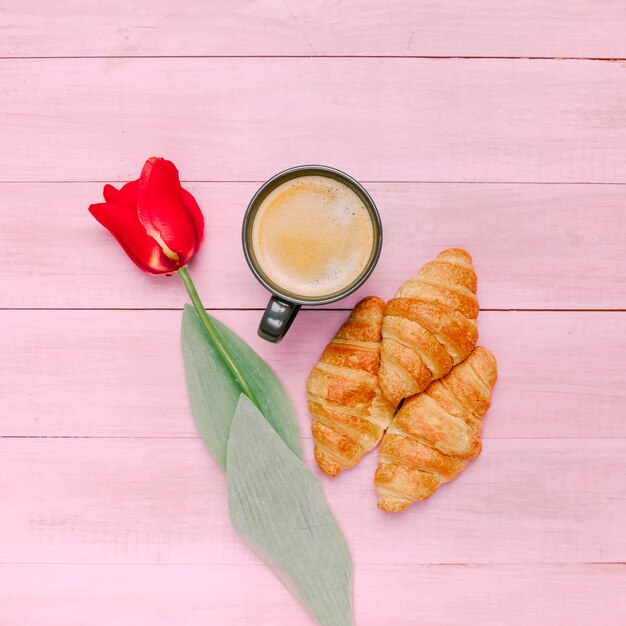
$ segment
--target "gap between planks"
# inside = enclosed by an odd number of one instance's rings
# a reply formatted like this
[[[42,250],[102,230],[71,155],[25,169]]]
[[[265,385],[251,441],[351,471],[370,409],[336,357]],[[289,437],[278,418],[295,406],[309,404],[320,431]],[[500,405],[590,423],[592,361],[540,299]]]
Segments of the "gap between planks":
[[[81,440],[85,439],[126,440],[201,440],[200,434],[196,435],[157,435],[153,436],[145,435],[0,435],[0,439],[76,439]],[[511,437],[497,437],[481,436],[481,440],[513,441],[530,440],[557,440],[561,441],[578,440],[584,439],[598,441],[606,440],[611,441],[622,440],[626,440],[626,437],[614,436],[616,437],[606,436],[599,437],[587,436],[545,436],[531,437],[527,436]],[[311,436],[301,435],[302,441],[313,441]]]
[[[0,312],[7,311],[88,311],[100,312],[104,311],[117,312],[132,312],[153,311],[157,312],[182,311],[184,307],[138,307],[134,308],[114,307],[0,307]],[[625,313],[626,309],[617,308],[599,308],[595,309],[581,308],[481,308],[479,312],[546,313]],[[243,311],[260,312],[264,311],[265,307],[206,307],[205,310],[210,312],[231,311]],[[302,311],[339,312],[347,312],[352,311],[352,307],[304,307]]]
[[[411,564],[412,567],[420,567],[424,568],[433,567],[451,568],[476,566],[483,567],[494,567],[498,568],[512,566],[526,567],[541,566],[553,567],[572,566],[585,566],[626,565],[626,561],[583,561],[567,562],[538,561],[526,562],[521,561],[515,562],[487,562],[479,561],[475,562],[471,561],[452,563],[444,562],[438,563],[434,562]],[[120,567],[131,566],[190,567],[196,567],[204,564],[196,562],[168,562],[148,561],[126,562],[90,562],[82,562],[78,561],[70,562],[46,561],[37,562],[33,561],[0,561],[0,565],[14,565],[25,566],[52,565],[89,567],[96,566],[107,566]],[[220,562],[207,562],[206,565],[211,565],[229,567],[257,567],[253,564],[237,562],[236,561],[228,562],[218,561]],[[401,563],[397,564],[391,563],[387,567],[403,568],[408,566]],[[372,566],[378,566],[378,564],[364,564]]]
[[[301,54],[241,54],[237,55],[229,54],[198,55],[44,55],[0,56],[0,61],[25,60],[61,60],[84,59],[284,59],[379,59],[438,60],[513,60],[536,61],[586,61],[613,62],[617,63],[626,62],[626,57],[559,56],[513,56],[491,55],[365,55],[311,54],[307,55]]]
[[[593,181],[577,181],[573,182],[561,181],[504,181],[482,180],[388,180],[375,180],[359,179],[362,184],[423,185],[522,185],[537,186],[546,185],[550,186],[559,185],[575,186],[579,185],[592,186],[625,186],[626,182],[622,181],[603,181],[599,182]],[[125,184],[129,180],[107,180],[79,179],[67,180],[63,179],[45,180],[0,180],[0,185],[49,184]],[[267,180],[236,180],[200,179],[181,179],[181,184],[216,184],[220,185],[229,184],[264,184]]]

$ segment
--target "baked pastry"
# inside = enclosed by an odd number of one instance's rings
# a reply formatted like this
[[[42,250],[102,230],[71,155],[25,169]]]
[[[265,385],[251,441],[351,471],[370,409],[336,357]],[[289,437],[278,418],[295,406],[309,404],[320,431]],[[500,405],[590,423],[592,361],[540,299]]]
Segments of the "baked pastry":
[[[466,466],[468,461],[478,456],[481,450],[480,436],[482,427],[482,419],[490,405],[492,390],[497,378],[496,362],[494,357],[486,348],[479,346],[474,349],[467,359],[455,367],[443,378],[432,383],[425,391],[406,400],[397,414],[382,441],[379,456],[379,465],[375,475],[375,481],[378,497],[378,507],[386,511],[399,512],[409,507],[413,502],[427,498],[443,483],[455,478]]]
[[[308,407],[311,415],[315,458],[322,471],[330,477],[335,477],[344,469],[352,467],[358,463],[366,451],[372,450],[380,441],[393,416],[393,408],[382,395],[378,382],[382,318],[385,302],[378,297],[367,297],[356,305],[349,318],[341,327],[334,338],[328,345],[310,374],[307,384]]]
[[[447,374],[453,366],[464,360],[475,346],[478,338],[478,332],[476,320],[479,309],[476,294],[477,279],[469,253],[460,249],[443,250],[433,261],[428,263],[413,277],[403,284],[385,308],[382,331],[381,364],[379,375],[381,389],[384,395],[395,407],[403,399],[422,391],[433,381]]]

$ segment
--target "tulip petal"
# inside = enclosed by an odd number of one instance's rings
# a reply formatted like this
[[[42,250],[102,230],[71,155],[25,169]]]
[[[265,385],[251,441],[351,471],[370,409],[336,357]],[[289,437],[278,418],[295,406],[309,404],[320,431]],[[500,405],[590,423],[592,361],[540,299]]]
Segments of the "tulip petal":
[[[180,184],[178,172],[173,163],[162,158],[152,157],[145,164],[139,180],[138,191],[138,218],[148,233],[156,238],[160,237],[171,251],[178,255],[181,264],[185,264],[197,250],[198,245],[195,223],[190,212],[182,200],[181,193],[182,188]]]
[[[187,208],[194,224],[194,227],[196,235],[196,251],[199,249],[203,242],[204,238],[204,219],[203,214],[194,196],[187,190],[181,187],[181,195],[183,202]]]
[[[104,198],[106,202],[124,206],[135,212],[137,211],[138,195],[138,186],[139,180],[128,182],[119,190],[108,184],[104,186]]]
[[[140,269],[149,274],[158,275],[169,273],[177,270],[180,264],[173,262],[165,256],[161,248],[154,239],[147,234],[145,229],[139,221],[134,209],[118,204],[108,202],[106,203],[92,204],[89,208],[90,213],[113,235],[129,257]],[[105,194],[109,197],[116,196],[110,190],[105,190]],[[111,187],[118,195],[121,191]]]

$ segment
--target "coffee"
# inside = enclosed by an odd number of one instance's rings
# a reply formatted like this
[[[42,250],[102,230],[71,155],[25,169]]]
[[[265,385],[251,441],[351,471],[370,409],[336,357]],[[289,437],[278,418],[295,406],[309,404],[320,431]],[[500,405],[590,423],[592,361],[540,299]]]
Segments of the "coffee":
[[[319,298],[342,291],[358,279],[368,265],[375,244],[372,217],[360,197],[349,187],[333,178],[317,175],[307,175],[286,181],[271,191],[261,203],[254,218],[252,230],[252,248],[260,269],[279,289],[304,298]]]

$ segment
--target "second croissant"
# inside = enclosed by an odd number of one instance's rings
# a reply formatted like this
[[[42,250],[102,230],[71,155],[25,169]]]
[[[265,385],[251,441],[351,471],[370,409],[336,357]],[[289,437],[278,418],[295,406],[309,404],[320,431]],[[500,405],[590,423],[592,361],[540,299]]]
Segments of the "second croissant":
[[[392,300],[387,303],[384,313],[382,334],[380,383],[383,394],[395,406],[403,399],[423,391],[432,381],[440,378],[449,372],[453,366],[464,360],[476,345],[478,334],[476,320],[478,313],[478,302],[476,296],[477,279],[470,254],[463,249],[449,249],[442,252],[402,285]]]

